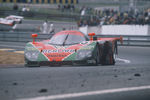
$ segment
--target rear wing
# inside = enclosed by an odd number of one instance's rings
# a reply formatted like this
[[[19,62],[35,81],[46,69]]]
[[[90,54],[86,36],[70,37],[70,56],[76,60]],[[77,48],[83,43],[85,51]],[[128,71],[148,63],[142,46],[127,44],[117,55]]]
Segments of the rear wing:
[[[123,37],[121,36],[119,37],[105,37],[97,38],[97,40],[101,40],[110,41],[114,41],[112,42],[116,41],[120,41],[121,44],[123,44]]]
[[[99,38],[95,36],[95,33],[88,33],[88,36],[90,36],[90,41],[97,40],[111,41],[114,42],[119,40],[122,45],[123,43],[123,37],[122,36],[118,37],[103,37]]]
[[[113,48],[114,46],[113,50],[115,54],[118,54],[118,50],[117,41],[120,41],[121,44],[123,44],[123,37],[122,36],[118,37],[110,37],[104,38],[106,37],[102,38],[97,38],[97,40],[111,41],[114,43],[111,45],[114,45]]]

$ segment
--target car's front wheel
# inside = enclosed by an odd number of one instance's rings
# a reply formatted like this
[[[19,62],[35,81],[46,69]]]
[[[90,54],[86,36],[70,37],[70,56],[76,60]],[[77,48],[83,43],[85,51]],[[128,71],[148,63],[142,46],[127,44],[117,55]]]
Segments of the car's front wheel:
[[[23,65],[26,67],[40,67],[40,65],[38,63],[32,64],[31,64],[28,62],[27,62]]]

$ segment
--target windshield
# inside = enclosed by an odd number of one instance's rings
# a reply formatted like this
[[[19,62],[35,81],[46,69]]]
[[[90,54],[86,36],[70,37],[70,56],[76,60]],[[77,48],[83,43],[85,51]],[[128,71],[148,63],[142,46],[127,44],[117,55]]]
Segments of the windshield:
[[[57,35],[52,37],[49,42],[50,44],[61,45],[69,45],[81,43],[81,42],[86,41],[86,38],[83,36],[71,34],[63,34],[61,35]]]

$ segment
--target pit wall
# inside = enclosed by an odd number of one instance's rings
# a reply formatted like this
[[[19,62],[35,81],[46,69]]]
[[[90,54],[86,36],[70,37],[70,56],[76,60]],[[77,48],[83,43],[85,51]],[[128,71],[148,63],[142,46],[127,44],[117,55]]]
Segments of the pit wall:
[[[102,26],[90,26],[80,27],[79,30],[85,34],[88,35],[86,34],[93,32],[97,34],[95,35],[136,35],[140,36],[141,35],[146,35],[144,36],[149,35],[150,37],[150,26],[148,25],[104,25]]]

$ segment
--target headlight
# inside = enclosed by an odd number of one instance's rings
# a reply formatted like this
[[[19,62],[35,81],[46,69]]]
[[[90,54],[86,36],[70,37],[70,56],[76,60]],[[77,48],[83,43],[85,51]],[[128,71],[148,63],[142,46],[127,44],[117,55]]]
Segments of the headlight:
[[[77,54],[76,59],[79,60],[93,56],[92,55],[92,51],[90,50],[79,50],[78,52],[77,50]]]
[[[36,61],[38,57],[39,53],[39,51],[25,51],[25,56],[28,60],[32,61]]]

